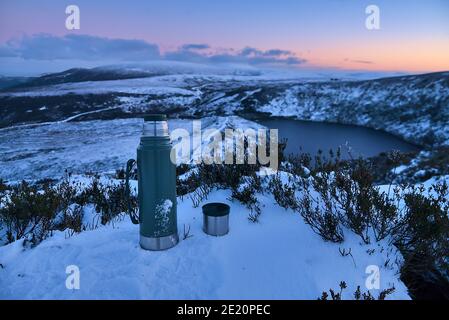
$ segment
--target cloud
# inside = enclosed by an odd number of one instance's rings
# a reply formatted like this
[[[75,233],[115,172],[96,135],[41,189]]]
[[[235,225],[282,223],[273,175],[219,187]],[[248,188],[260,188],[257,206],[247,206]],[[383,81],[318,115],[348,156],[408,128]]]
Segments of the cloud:
[[[246,47],[240,50],[227,49],[222,52],[209,53],[205,54],[190,49],[186,49],[185,46],[182,46],[175,51],[167,52],[164,56],[164,58],[174,60],[209,63],[236,63],[256,65],[298,65],[306,62],[306,60],[298,57],[292,52],[287,50],[275,49],[266,50],[266,51],[251,47]],[[211,48],[208,45],[207,48]]]
[[[3,57],[16,57],[17,55],[15,51],[9,47],[7,46],[0,46],[0,58]]]
[[[246,57],[260,55],[261,52],[263,52],[259,50],[251,47],[244,47],[239,53],[240,56],[242,56]]]
[[[8,41],[4,46],[0,47],[0,57],[3,52],[14,53],[14,56],[26,59],[44,60],[69,59],[85,60],[89,61],[94,60],[105,60],[109,59],[118,60],[126,60],[135,61],[153,59],[160,57],[159,49],[157,45],[148,43],[142,40],[111,39],[87,35],[68,35],[61,37],[45,34],[39,34],[31,36],[25,36],[17,40]]]
[[[374,62],[373,61],[365,60],[359,60],[345,59],[344,61],[346,62],[350,62],[364,64],[374,64]]]
[[[175,50],[161,54],[158,45],[141,40],[113,39],[88,35],[79,35],[71,34],[60,37],[47,34],[38,34],[30,36],[25,36],[19,39],[11,40],[0,46],[0,57],[15,57],[32,60],[72,60],[95,61],[104,61],[108,60],[127,61],[174,60],[202,63],[236,63],[256,65],[298,65],[307,61],[299,58],[292,51],[277,49],[262,50],[251,47],[246,47],[240,50],[230,49],[215,49],[204,43],[194,43],[184,44]]]
[[[265,51],[250,47],[246,47],[240,51],[240,55],[245,56],[270,57],[293,56],[295,55],[291,51],[278,49],[273,49],[267,50]]]
[[[178,50],[174,51],[168,52],[164,54],[164,59],[168,60],[183,61],[202,63],[207,63],[208,61],[208,57],[202,54],[189,50]]]
[[[292,65],[301,64],[307,61],[298,57],[291,51],[278,49],[260,50],[256,48],[250,47],[246,47],[239,51],[238,51],[236,55],[238,59],[237,60],[251,64],[281,64]],[[231,55],[223,55],[218,58],[224,61],[226,58],[231,59],[236,59]]]
[[[289,56],[294,54],[291,51],[278,49],[270,49],[272,50],[268,50],[262,53],[267,56],[280,56],[287,55]]]
[[[201,50],[208,49],[211,47],[207,44],[185,44],[180,48],[183,50]]]
[[[364,60],[352,60],[352,62],[364,64],[373,64],[373,63],[372,61]]]

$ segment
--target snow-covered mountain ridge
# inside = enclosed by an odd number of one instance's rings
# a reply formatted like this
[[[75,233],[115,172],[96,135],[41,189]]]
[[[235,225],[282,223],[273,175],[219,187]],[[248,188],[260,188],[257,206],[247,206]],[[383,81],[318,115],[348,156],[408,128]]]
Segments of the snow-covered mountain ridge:
[[[124,72],[115,80],[80,81],[68,80],[62,83],[39,86],[22,84],[19,88],[3,90],[0,96],[0,128],[19,124],[58,121],[75,116],[75,121],[137,117],[149,112],[164,112],[175,118],[195,118],[214,115],[238,115],[251,119],[273,116],[294,118],[304,120],[333,122],[358,125],[383,130],[401,137],[410,142],[429,147],[449,145],[449,72],[443,72],[419,75],[393,77],[369,80],[349,80],[297,79],[256,73],[202,74],[171,74],[147,76],[143,78],[135,78],[140,75],[135,69],[128,73]]]

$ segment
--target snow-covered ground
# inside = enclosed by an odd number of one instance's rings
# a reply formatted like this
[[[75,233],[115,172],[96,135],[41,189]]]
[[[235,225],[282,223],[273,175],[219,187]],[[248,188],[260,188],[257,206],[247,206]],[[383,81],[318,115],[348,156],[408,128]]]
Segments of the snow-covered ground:
[[[272,69],[261,69],[252,67],[234,66],[229,66],[222,68],[198,64],[182,64],[166,61],[158,65],[138,66],[127,65],[105,66],[86,70],[92,74],[104,72],[114,72],[115,76],[131,74],[139,71],[143,77],[126,79],[94,81],[70,82],[57,84],[12,92],[0,93],[0,96],[46,96],[63,95],[68,93],[85,94],[95,94],[109,92],[116,92],[138,94],[192,94],[192,92],[185,89],[190,83],[210,81],[218,82],[227,81],[232,82],[236,81],[243,83],[249,81],[289,81],[293,80],[302,82],[311,81],[324,81],[334,77],[351,80],[375,78],[388,75],[388,73],[354,74],[349,75],[343,72],[328,72],[320,73],[305,70],[299,71]],[[62,76],[66,77],[72,73],[68,69]],[[53,74],[61,78],[61,74]]]
[[[19,92],[12,93],[13,96],[44,96],[63,95],[68,93],[87,94],[94,94],[110,92],[115,92],[137,94],[172,94],[187,95],[194,94],[190,91],[182,88],[185,84],[185,78],[177,76],[164,76],[160,77],[117,80],[103,81],[91,81],[72,83],[61,84]]]
[[[202,230],[201,208],[193,208],[189,197],[178,198],[178,224],[181,241],[175,248],[161,252],[143,251],[138,244],[138,228],[125,216],[105,226],[68,237],[70,232],[58,232],[34,248],[24,248],[20,240],[0,248],[0,298],[45,298],[68,299],[101,298],[194,299],[257,298],[315,299],[330,288],[337,289],[341,280],[349,286],[342,294],[345,299],[352,298],[357,285],[366,292],[367,266],[379,266],[381,288],[370,291],[377,297],[380,290],[394,286],[397,290],[387,298],[408,299],[407,289],[399,279],[398,262],[402,257],[388,241],[366,245],[355,235],[346,229],[343,244],[326,243],[306,225],[299,214],[279,207],[270,195],[257,194],[263,207],[259,223],[252,223],[247,219],[249,211],[238,203],[231,203],[229,190],[212,191],[206,202],[221,201],[231,205],[230,234],[218,238],[205,235]],[[64,83],[2,93],[0,97],[9,103],[24,99],[31,103],[22,109],[11,105],[11,124],[20,126],[0,129],[0,178],[12,182],[24,179],[60,178],[68,168],[72,173],[100,172],[106,180],[116,169],[123,168],[128,158],[134,158],[142,127],[142,119],[126,119],[71,122],[74,118],[93,113],[98,114],[120,108],[126,117],[132,112],[151,112],[161,107],[180,111],[176,116],[201,116],[203,128],[259,128],[259,124],[240,118],[234,114],[258,114],[264,111],[268,115],[316,121],[341,122],[385,130],[412,141],[429,146],[449,145],[448,106],[448,74],[428,75],[369,81],[328,81],[253,73],[250,69],[247,75],[233,74],[172,74],[145,78]],[[81,286],[79,290],[66,289],[66,267],[75,264],[80,270]],[[78,106],[66,107],[62,97],[71,93],[86,95],[88,108],[77,110]],[[119,93],[110,104],[98,104],[89,98],[104,93]],[[170,120],[170,129],[182,128],[192,131],[191,120]],[[92,208],[86,207],[85,224],[91,224],[95,216]],[[55,117],[21,118],[27,112],[55,115]],[[184,226],[190,226],[192,237],[182,240]],[[341,256],[342,249],[351,251],[352,256]],[[61,98],[49,106],[52,97]],[[51,123],[34,125],[34,121]],[[21,113],[14,119],[14,112]],[[408,170],[403,166],[396,170]]]
[[[75,174],[80,174],[88,172],[112,172],[125,166],[127,160],[136,156],[136,150],[141,135],[143,123],[143,119],[118,119],[105,121],[63,122],[41,125],[0,130],[0,178],[10,181],[31,180],[49,178],[60,179],[66,169]],[[201,123],[202,130],[213,129],[221,130],[225,128],[261,128],[257,123],[236,116],[232,117],[216,117],[202,118]],[[184,129],[192,133],[192,120],[174,120],[169,121],[169,130]]]
[[[344,243],[336,244],[325,242],[306,225],[299,214],[280,208],[271,196],[257,195],[263,206],[260,223],[252,223],[247,219],[249,211],[239,204],[228,201],[231,192],[225,190],[213,191],[206,202],[221,201],[231,205],[229,234],[220,238],[203,234],[201,208],[192,208],[192,202],[188,197],[178,198],[178,224],[180,243],[175,247],[166,251],[156,252],[142,250],[138,244],[138,226],[132,224],[127,216],[108,225],[69,237],[67,232],[58,232],[33,249],[24,249],[20,240],[0,248],[0,299],[15,299],[317,299],[324,290],[337,289],[340,281],[345,281],[349,287],[343,292],[343,299],[351,299],[356,288],[359,284],[363,293],[367,290],[365,284],[370,274],[366,272],[368,266],[378,266],[380,270],[380,290],[372,289],[371,293],[376,297],[381,290],[394,286],[396,290],[388,299],[409,299],[406,288],[399,278],[398,262],[401,258],[399,253],[385,242],[363,245],[357,236],[347,230]],[[76,265],[80,271],[80,289],[66,289],[66,267]],[[183,240],[183,226],[190,226],[191,237]],[[352,256],[342,256],[338,250],[351,250]]]

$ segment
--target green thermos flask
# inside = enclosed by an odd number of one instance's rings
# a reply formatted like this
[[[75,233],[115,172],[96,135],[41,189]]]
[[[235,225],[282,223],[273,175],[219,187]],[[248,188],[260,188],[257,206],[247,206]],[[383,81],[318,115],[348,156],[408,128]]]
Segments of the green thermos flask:
[[[143,133],[141,137],[137,152],[138,193],[139,211],[138,217],[133,214],[129,204],[129,212],[132,222],[140,225],[140,245],[143,249],[150,250],[164,250],[173,247],[178,243],[176,183],[176,164],[171,161],[170,155],[172,147],[170,141],[167,119],[165,115],[155,114],[157,115],[148,115],[144,117]],[[126,174],[126,190],[129,202],[130,189],[129,188],[129,180],[130,174],[136,162],[133,158],[127,161]]]

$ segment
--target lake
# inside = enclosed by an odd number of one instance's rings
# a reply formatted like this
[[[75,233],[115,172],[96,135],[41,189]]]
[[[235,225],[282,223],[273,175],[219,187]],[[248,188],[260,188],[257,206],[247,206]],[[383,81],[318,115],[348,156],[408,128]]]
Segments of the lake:
[[[297,154],[302,147],[302,152],[310,153],[313,157],[320,149],[326,154],[331,149],[335,151],[339,147],[341,147],[342,153],[342,158],[349,158],[348,149],[346,146],[349,146],[353,157],[368,157],[375,156],[382,152],[397,150],[403,152],[407,152],[418,151],[420,148],[393,135],[385,132],[368,128],[357,126],[318,122],[304,121],[285,119],[271,119],[267,120],[260,120],[259,123],[269,128],[279,130],[279,139],[288,138],[286,154],[292,153]]]

